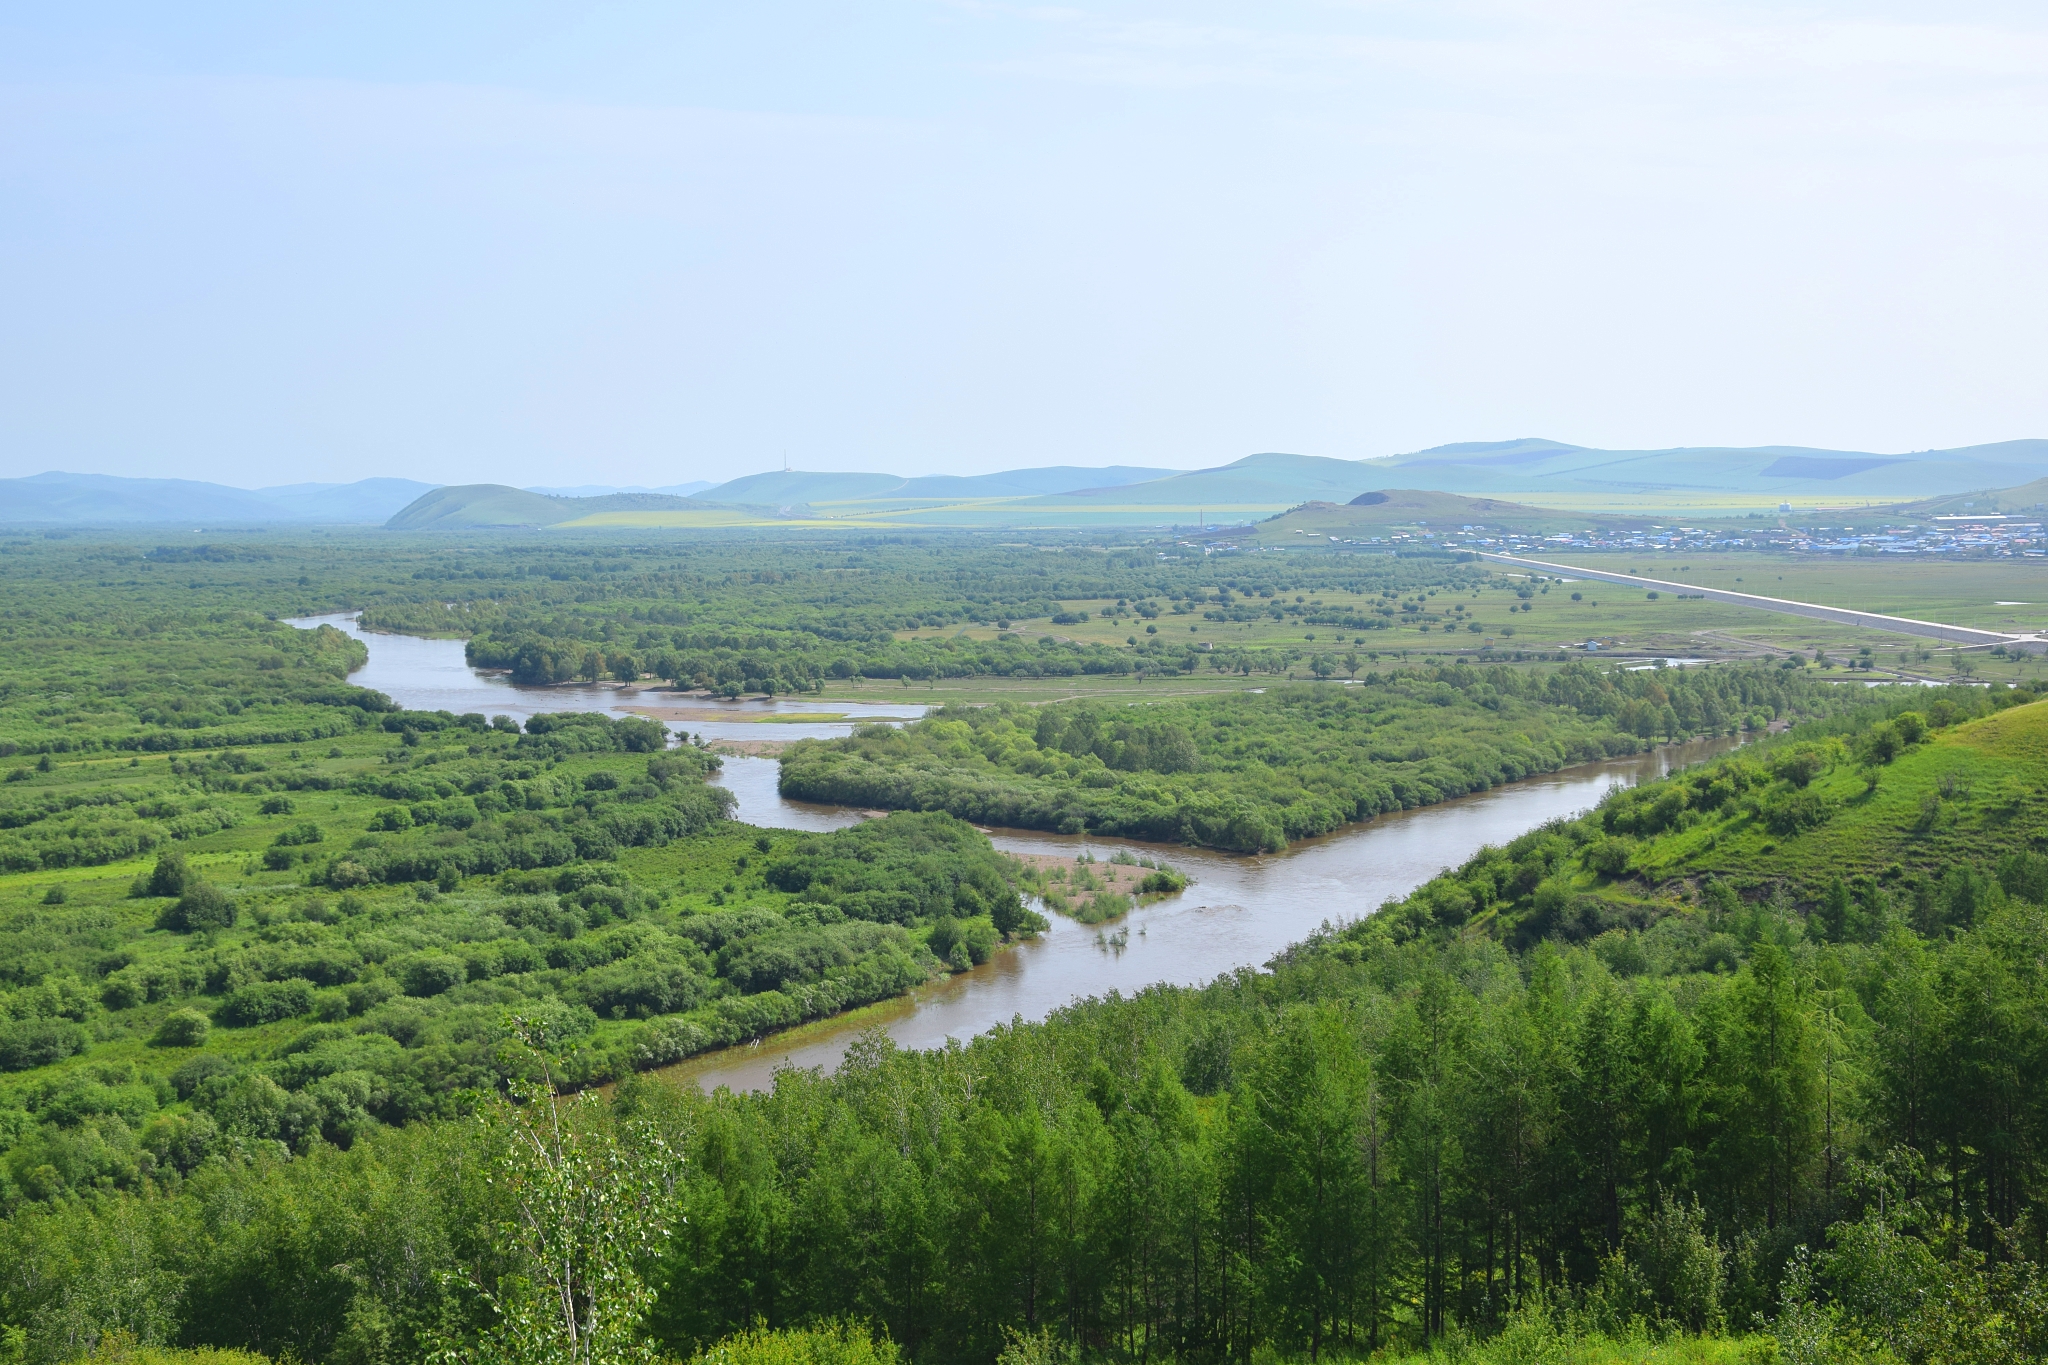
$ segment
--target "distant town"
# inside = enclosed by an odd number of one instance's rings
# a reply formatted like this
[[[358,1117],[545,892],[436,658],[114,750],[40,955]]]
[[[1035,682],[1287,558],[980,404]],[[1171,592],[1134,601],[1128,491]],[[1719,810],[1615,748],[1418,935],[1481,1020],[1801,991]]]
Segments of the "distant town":
[[[1384,535],[1349,537],[1299,531],[1305,542],[1386,551],[1404,548],[1463,549],[1518,553],[1547,549],[1693,551],[1769,550],[1788,553],[1836,555],[1867,554],[1937,555],[1978,558],[2048,557],[2048,538],[2039,515],[1961,514],[1937,516],[1909,524],[1886,524],[1876,527],[1797,525],[1782,517],[1772,527],[1698,527],[1677,525],[1583,530],[1538,534],[1473,523],[1437,528],[1418,522],[1413,530],[1393,530]],[[1216,552],[1250,547],[1219,539],[1182,542],[1187,547]]]

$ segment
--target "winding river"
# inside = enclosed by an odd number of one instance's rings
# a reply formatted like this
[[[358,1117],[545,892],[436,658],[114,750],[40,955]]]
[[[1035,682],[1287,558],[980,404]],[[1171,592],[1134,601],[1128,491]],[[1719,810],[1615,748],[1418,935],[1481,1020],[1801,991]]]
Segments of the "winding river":
[[[995,846],[1014,853],[1110,856],[1121,848],[1166,859],[1195,879],[1188,891],[1103,926],[1082,926],[1055,915],[1049,933],[996,955],[987,963],[841,1021],[828,1020],[751,1045],[706,1054],[667,1071],[706,1087],[765,1088],[781,1065],[834,1067],[855,1035],[879,1025],[905,1047],[933,1047],[1017,1018],[1036,1020],[1077,998],[1159,983],[1198,984],[1245,966],[1259,966],[1324,923],[1363,916],[1489,844],[1499,844],[1551,819],[1588,809],[1613,787],[1636,784],[1736,747],[1733,738],[1696,741],[1622,759],[1584,765],[1433,806],[1383,817],[1270,855],[1249,858],[1127,841],[1013,830],[992,831]],[[519,687],[467,667],[461,642],[361,633],[347,617],[294,621],[295,625],[333,624],[366,641],[371,659],[350,681],[380,690],[408,708],[523,715],[587,708],[623,715],[629,707],[661,704],[657,695],[627,686]],[[692,710],[729,709],[735,720],[689,721],[673,727],[714,739],[831,737],[848,733],[852,722],[787,724],[737,718],[829,710],[863,718],[904,718],[923,709],[803,700],[736,703],[692,702]],[[762,826],[824,831],[859,823],[855,811],[786,800],[776,790],[777,764],[766,757],[728,757],[719,781],[735,794],[737,819]]]

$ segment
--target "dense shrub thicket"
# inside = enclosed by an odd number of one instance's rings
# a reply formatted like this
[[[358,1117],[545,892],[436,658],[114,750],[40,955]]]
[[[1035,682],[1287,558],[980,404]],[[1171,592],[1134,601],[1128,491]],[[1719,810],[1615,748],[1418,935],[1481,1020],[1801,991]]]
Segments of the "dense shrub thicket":
[[[122,1051],[81,1069],[39,1076],[0,1101],[0,1206],[20,1207],[96,1187],[144,1190],[260,1141],[303,1152],[324,1143],[347,1146],[375,1128],[461,1112],[465,1090],[493,1087],[518,1071],[505,1049],[507,1010],[536,1019],[555,1043],[577,1048],[556,1074],[571,1086],[608,1080],[902,992],[941,971],[984,961],[1004,937],[1042,927],[1012,885],[1017,870],[971,828],[945,815],[899,816],[835,834],[741,841],[764,874],[763,893],[724,908],[672,905],[613,867],[579,861],[557,870],[506,873],[496,895],[457,894],[424,902],[314,896],[262,910],[263,925],[241,941],[194,940],[184,952],[117,959],[96,988],[56,973],[0,996],[0,1069],[35,1072],[91,1046],[93,1026],[124,1034],[129,1016],[155,1020],[155,1045],[178,1050],[161,1071]],[[10,937],[17,948],[60,943],[17,921]],[[165,914],[159,920],[178,931],[219,930]],[[269,1026],[263,1043],[237,1035]]]
[[[1307,684],[1131,708],[1096,704],[955,706],[908,727],[865,726],[847,740],[799,742],[784,756],[780,786],[788,796],[885,808],[942,809],[982,823],[1190,843],[1243,852],[1269,850],[1383,813],[1425,805],[1579,762],[1628,753],[1662,740],[1762,729],[1775,719],[1823,714],[1861,699],[1780,669],[1746,666],[1616,672],[1574,663],[1542,674],[1465,665],[1369,672],[1357,685]]]
[[[1427,590],[1499,585],[1482,568],[1446,557],[1227,561],[1080,550],[1058,553],[956,540],[942,554],[927,546],[866,547],[843,554],[761,556],[748,546],[736,558],[763,560],[752,571],[683,555],[596,595],[507,587],[489,603],[374,608],[364,620],[393,629],[457,630],[469,636],[469,661],[530,683],[656,676],[679,686],[725,692],[803,692],[845,678],[1071,677],[1080,675],[1186,673],[1201,669],[1281,674],[1300,662],[1319,674],[1334,674],[1342,644],[1211,650],[1156,626],[1121,647],[1008,629],[1029,619],[1066,627],[1091,620],[1091,610],[1063,605],[1078,599],[1099,603],[1095,616],[1131,624],[1266,622],[1367,633],[1442,619],[1422,607]],[[1000,627],[998,638],[898,639],[898,631],[969,624]],[[1374,593],[1373,605],[1338,608],[1307,599],[1301,589]]]

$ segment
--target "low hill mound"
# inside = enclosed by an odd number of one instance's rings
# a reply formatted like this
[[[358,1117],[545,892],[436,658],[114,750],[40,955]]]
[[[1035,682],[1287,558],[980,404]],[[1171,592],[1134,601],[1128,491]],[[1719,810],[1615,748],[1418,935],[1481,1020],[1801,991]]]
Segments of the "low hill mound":
[[[1403,528],[1438,531],[1474,527],[1542,534],[1587,527],[1595,522],[1583,514],[1529,506],[1508,501],[1423,490],[1391,489],[1368,491],[1343,504],[1319,501],[1305,503],[1260,523],[1253,532],[1257,542],[1267,544],[1299,544],[1311,536],[1345,539],[1361,536],[1380,536]]]
[[[1809,785],[1764,795],[1745,816],[1740,801],[1719,812],[1728,822],[1703,821],[1697,828],[1670,831],[1636,849],[1630,869],[1654,884],[1705,874],[1750,878],[1781,878],[1813,897],[1834,877],[1897,878],[1896,869],[1938,879],[1958,865],[1994,866],[2000,858],[2028,848],[2048,809],[2048,701],[2027,701],[2005,708],[2013,696],[1989,697],[1980,689],[1958,688],[1954,701],[1934,694],[1919,713],[1940,726],[1957,710],[1998,704],[2001,710],[1935,730],[1890,758],[1873,761],[1860,742],[1845,744],[1818,738],[1807,745],[1819,765]]]
[[[562,497],[535,493],[505,485],[483,484],[439,488],[418,498],[385,523],[387,530],[439,530],[554,526],[602,513],[635,512],[677,512],[710,510],[712,506],[696,499],[649,493],[621,493],[592,497]]]
[[[1997,513],[2007,515],[2037,513],[2048,507],[2048,477],[2014,487],[1952,495],[1903,505],[1898,510],[1910,515],[1933,516]]]
[[[1073,492],[1036,499],[1021,505],[1036,509],[1073,508],[1103,504],[1126,509],[1149,518],[1192,520],[1197,512],[1212,512],[1231,517],[1295,505],[1307,499],[1348,500],[1375,482],[1374,471],[1359,462],[1284,453],[1264,453],[1246,457],[1227,465],[1136,483],[1081,488]]]
[[[743,476],[701,494],[705,500],[723,503],[780,506],[796,504],[859,503],[877,502],[910,504],[931,501],[1036,497],[1155,481],[1180,473],[1171,469],[1127,466],[1100,467],[1051,466],[1019,469],[979,475],[935,475],[909,478],[887,473],[779,471]]]

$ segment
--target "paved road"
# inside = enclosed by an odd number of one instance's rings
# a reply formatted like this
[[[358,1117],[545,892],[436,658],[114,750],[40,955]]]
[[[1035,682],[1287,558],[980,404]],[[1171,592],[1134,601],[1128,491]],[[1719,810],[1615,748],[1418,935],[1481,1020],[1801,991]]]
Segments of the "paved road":
[[[2033,635],[2019,635],[1700,586],[1481,551],[1481,559],[1544,572],[1690,595],[1752,608],[1931,638],[1963,646],[2000,645],[2030,653],[2048,653],[2048,639]]]

